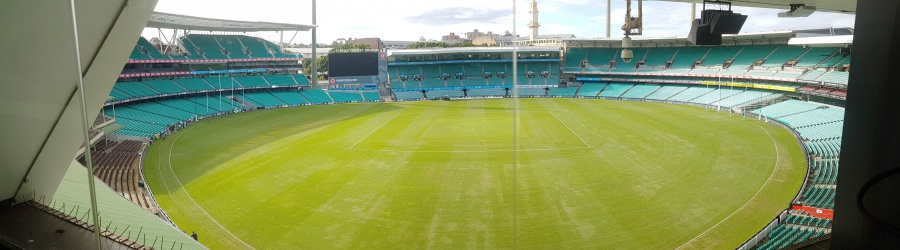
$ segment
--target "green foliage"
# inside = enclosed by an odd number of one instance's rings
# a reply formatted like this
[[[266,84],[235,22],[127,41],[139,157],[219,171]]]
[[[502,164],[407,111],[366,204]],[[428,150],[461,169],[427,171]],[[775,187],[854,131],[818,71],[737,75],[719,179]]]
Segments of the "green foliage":
[[[318,71],[316,72],[327,72],[328,70],[328,57],[326,56],[320,56],[317,61],[317,65]],[[307,75],[308,77],[310,74],[311,64],[311,60],[303,60],[302,64],[303,70],[303,74]]]
[[[410,47],[407,48],[412,49],[433,48],[446,48],[450,46],[449,44],[443,42],[439,42],[430,41],[426,42],[416,42],[408,46]]]
[[[795,139],[785,129],[755,120],[745,120],[691,106],[638,102],[578,99],[538,98],[325,105],[265,110],[207,119],[153,143],[145,157],[144,174],[160,206],[181,229],[198,232],[202,243],[213,249],[249,249],[242,241],[257,249],[360,249],[410,249],[513,248],[514,239],[522,248],[595,249],[674,249],[693,239],[687,248],[732,249],[747,240],[787,206],[802,184],[806,159]]]
[[[482,44],[476,45],[472,43],[472,41],[467,40],[462,42],[454,44],[448,44],[444,42],[429,41],[425,42],[417,42],[412,44],[407,48],[412,49],[435,48],[443,48],[466,47],[496,47],[500,45],[492,45]]]
[[[328,52],[331,53],[351,53],[365,51],[370,51],[372,50],[371,46],[367,44],[357,43],[346,43],[344,44],[340,44],[336,46],[335,46]]]

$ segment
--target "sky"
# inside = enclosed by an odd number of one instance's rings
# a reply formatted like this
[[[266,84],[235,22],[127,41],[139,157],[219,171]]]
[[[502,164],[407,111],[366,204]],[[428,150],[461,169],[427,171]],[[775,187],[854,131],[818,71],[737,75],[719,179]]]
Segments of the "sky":
[[[483,32],[492,31],[496,33],[513,32],[513,1],[516,5],[516,30],[519,35],[528,36],[528,29],[530,0],[499,1],[493,0],[392,0],[372,1],[350,0],[318,0],[317,5],[317,42],[330,43],[338,38],[352,38],[378,37],[384,40],[414,41],[421,38],[440,40],[441,36],[454,32],[458,34],[478,29]],[[311,24],[311,0],[259,0],[247,1],[225,0],[160,0],[155,11],[194,16],[237,20]],[[579,38],[593,38],[606,36],[606,0],[539,0],[540,34],[573,34]],[[778,18],[777,13],[785,10],[734,7],[734,11],[749,16],[741,33],[795,29],[834,27],[854,27],[854,15],[818,12],[807,18]],[[688,34],[690,26],[690,3],[644,1],[644,37],[683,37]],[[612,8],[612,37],[622,37],[621,27],[624,20],[625,10],[625,0],[614,0]],[[310,32],[299,32],[292,42],[310,44],[311,38]],[[271,33],[259,33],[255,35],[278,42],[278,35]],[[144,31],[144,36],[150,38],[159,36],[155,28]],[[286,42],[293,36],[292,32],[284,36]]]

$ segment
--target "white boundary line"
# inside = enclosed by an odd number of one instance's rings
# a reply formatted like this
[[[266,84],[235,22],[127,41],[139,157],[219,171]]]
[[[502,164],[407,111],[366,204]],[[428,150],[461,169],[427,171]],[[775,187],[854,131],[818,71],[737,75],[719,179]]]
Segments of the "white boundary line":
[[[353,149],[357,144],[361,142],[367,138],[372,134],[377,131],[382,127],[390,122],[400,114],[398,113],[390,119],[372,131],[364,137],[359,140],[348,148],[349,149]]]
[[[778,169],[780,158],[779,150],[777,142],[775,140],[767,130],[757,124],[754,124],[762,130],[769,136],[772,141],[775,148],[776,154],[776,162],[771,174],[766,181],[760,188],[755,195],[739,208],[719,222],[714,225],[702,233],[696,236],[676,249],[681,249],[698,238],[704,235],[714,228],[722,223],[727,220],[738,212],[742,210],[754,200],[768,184],[777,171]]]
[[[410,153],[453,153],[457,152],[462,153],[474,153],[489,152],[487,153],[496,152],[511,152],[517,150],[506,149],[508,150],[455,150],[443,151],[437,150],[433,151],[425,150],[403,150],[365,149],[352,149],[355,150],[371,151],[380,152],[387,152]],[[570,147],[566,148],[549,148],[527,149],[520,149],[517,151],[540,151],[563,150],[584,149],[588,149],[591,147]]]
[[[171,162],[171,153],[177,141],[182,135],[188,133],[187,129],[179,134],[173,141],[170,147],[168,154],[169,154],[168,159],[169,167],[170,171],[173,175],[173,176],[181,187],[181,188],[192,202],[198,207],[201,212],[202,212],[215,223],[226,232],[233,237],[251,249],[255,249],[250,245],[239,238],[222,225],[214,218],[209,214],[194,200],[175,174]],[[187,128],[189,129],[193,127]]]
[[[161,166],[161,161],[160,156],[162,149],[160,149],[157,153],[157,169],[160,179],[162,182],[164,186],[166,191],[169,195],[169,197],[176,205],[180,206],[177,201],[176,201],[172,195],[173,193],[169,188],[167,182],[162,174],[163,172]],[[161,211],[162,209],[163,208],[160,208],[157,202],[157,208],[158,206]],[[171,151],[171,146],[170,149]]]
[[[592,146],[585,141],[581,136],[576,133],[566,124],[552,112],[547,111],[553,116],[562,124],[573,134],[581,140],[584,144],[588,146],[588,148],[592,148]]]

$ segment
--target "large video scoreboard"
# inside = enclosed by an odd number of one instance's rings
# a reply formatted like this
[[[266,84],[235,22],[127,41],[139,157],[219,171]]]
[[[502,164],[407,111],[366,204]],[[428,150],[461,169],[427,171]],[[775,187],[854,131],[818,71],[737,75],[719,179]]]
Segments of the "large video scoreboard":
[[[387,82],[387,55],[383,52],[352,52],[350,53],[329,53],[328,57],[329,69],[328,73],[329,79],[329,88],[370,88]]]

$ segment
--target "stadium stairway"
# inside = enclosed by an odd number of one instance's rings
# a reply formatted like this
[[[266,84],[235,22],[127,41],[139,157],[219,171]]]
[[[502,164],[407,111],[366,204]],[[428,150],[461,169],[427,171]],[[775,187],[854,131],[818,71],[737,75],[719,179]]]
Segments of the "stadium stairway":
[[[256,109],[257,107],[257,105],[247,101],[241,99],[236,96],[227,96],[226,98],[246,107],[252,109]]]

